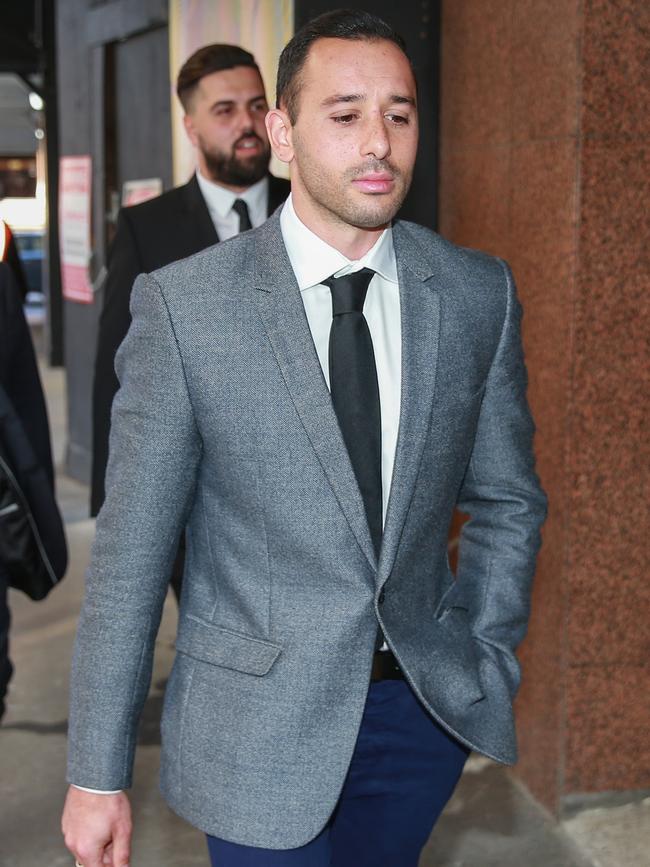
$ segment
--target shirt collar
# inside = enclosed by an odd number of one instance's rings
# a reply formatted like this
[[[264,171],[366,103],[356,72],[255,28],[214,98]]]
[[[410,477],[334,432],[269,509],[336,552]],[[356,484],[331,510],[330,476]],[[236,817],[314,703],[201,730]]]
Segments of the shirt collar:
[[[373,270],[389,281],[397,284],[397,269],[391,227],[386,229],[368,252],[360,260],[350,260],[310,230],[297,216],[290,195],[282,208],[280,218],[282,235],[287,251],[300,291],[305,290],[321,283],[326,278],[355,272],[366,267]]]
[[[243,199],[251,210],[256,212],[263,208],[266,199],[268,188],[268,174],[263,178],[241,193],[236,193],[212,181],[205,178],[197,167],[196,174],[197,182],[210,212],[216,213],[218,217],[224,218],[229,214],[236,199]]]

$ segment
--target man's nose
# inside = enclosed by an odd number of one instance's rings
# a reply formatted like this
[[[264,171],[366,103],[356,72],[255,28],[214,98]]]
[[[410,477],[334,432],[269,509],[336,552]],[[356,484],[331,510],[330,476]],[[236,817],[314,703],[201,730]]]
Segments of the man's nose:
[[[238,113],[238,126],[241,133],[250,132],[254,130],[254,115],[252,110],[248,107],[242,107]]]
[[[389,156],[391,151],[390,140],[383,115],[374,116],[368,120],[362,144],[362,156],[373,156],[377,159],[383,159]]]

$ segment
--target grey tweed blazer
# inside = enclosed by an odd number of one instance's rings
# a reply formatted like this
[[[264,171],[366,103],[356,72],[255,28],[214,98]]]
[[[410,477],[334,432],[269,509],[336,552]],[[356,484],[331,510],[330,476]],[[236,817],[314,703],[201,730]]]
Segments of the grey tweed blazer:
[[[531,581],[546,504],[533,468],[533,426],[525,398],[526,378],[519,331],[520,311],[509,269],[498,259],[452,245],[426,229],[400,221],[393,226],[402,308],[402,404],[394,474],[379,562],[375,556],[362,501],[317,357],[276,214],[265,225],[137,280],[132,297],[132,325],[116,359],[121,388],[114,402],[106,501],[99,518],[74,655],[69,742],[69,780],[102,790],[129,787],[139,715],[149,687],[154,643],[180,532],[187,526],[187,557],[175,660],[167,688],[162,725],[162,790],[173,810],[204,831],[242,844],[272,848],[298,848],[320,832],[336,804],[354,748],[369,682],[378,619],[416,694],[440,724],[473,749],[506,764],[517,758],[511,705],[520,677],[514,651],[526,631]],[[472,516],[461,537],[459,577],[454,581],[447,561],[447,535],[455,505]]]

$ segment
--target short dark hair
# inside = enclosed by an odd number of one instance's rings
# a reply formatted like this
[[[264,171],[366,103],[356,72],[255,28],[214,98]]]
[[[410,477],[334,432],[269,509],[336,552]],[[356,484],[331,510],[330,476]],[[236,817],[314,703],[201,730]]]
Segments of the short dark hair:
[[[226,44],[210,44],[199,49],[188,58],[179,71],[176,86],[176,93],[186,112],[190,109],[191,100],[200,81],[203,77],[212,73],[226,70],[241,66],[252,67],[259,72],[259,68],[252,54],[239,46]]]
[[[337,9],[321,15],[308,22],[298,30],[282,51],[278,67],[276,91],[276,107],[280,108],[283,103],[292,123],[296,121],[298,96],[301,86],[300,75],[308,56],[312,44],[322,38],[335,38],[366,41],[387,40],[395,44],[404,54],[411,65],[411,60],[407,52],[404,39],[384,20],[369,12],[349,9]]]

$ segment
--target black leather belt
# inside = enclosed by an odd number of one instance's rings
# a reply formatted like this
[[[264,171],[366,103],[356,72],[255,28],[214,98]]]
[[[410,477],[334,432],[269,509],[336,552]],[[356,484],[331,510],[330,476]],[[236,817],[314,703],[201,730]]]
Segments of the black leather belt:
[[[373,658],[371,674],[371,681],[378,681],[388,679],[404,679],[404,675],[398,664],[394,654],[389,650],[383,651],[376,651]]]

